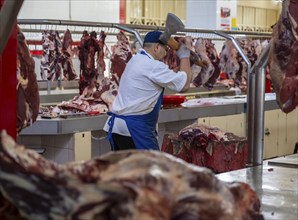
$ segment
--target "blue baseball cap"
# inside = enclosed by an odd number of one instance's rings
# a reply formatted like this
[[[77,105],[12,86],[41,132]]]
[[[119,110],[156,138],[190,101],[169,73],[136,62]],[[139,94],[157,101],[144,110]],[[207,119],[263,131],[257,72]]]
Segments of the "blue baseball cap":
[[[158,43],[163,44],[159,39],[161,34],[163,33],[159,31],[150,31],[152,32],[148,32],[145,37],[144,40],[143,44],[144,43]]]

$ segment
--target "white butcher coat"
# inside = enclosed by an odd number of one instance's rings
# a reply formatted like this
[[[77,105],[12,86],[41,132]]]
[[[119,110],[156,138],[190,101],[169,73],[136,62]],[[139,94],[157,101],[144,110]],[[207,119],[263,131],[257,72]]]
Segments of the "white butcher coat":
[[[139,53],[133,56],[127,64],[125,69],[121,77],[120,84],[118,90],[118,94],[115,99],[112,106],[112,112],[118,115],[141,115],[146,114],[152,111],[164,87],[177,92],[180,92],[186,83],[187,77],[186,73],[182,71],[175,72],[169,69],[167,65],[160,61],[156,60],[144,50],[140,49]],[[124,120],[119,118],[115,118],[112,133],[115,133],[126,136],[131,136]],[[109,130],[108,119],[104,127],[105,132]]]

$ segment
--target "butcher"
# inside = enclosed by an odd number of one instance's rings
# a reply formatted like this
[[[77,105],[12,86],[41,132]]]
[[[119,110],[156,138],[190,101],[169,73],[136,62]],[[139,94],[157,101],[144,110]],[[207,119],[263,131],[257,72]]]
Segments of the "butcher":
[[[111,145],[111,150],[116,151],[129,149],[146,150],[159,150],[156,128],[159,112],[162,102],[163,93],[165,88],[169,89],[176,92],[183,92],[187,91],[190,85],[191,78],[190,60],[189,62],[190,51],[184,42],[180,42],[180,46],[176,53],[180,60],[180,64],[179,71],[175,72],[168,67],[162,60],[167,55],[168,46],[163,44],[160,40],[161,31],[151,31],[146,34],[143,44],[143,49],[140,49],[137,54],[130,59],[122,75],[118,89],[118,93],[112,105],[112,110],[108,113],[109,117],[103,129],[107,132],[107,138]]]

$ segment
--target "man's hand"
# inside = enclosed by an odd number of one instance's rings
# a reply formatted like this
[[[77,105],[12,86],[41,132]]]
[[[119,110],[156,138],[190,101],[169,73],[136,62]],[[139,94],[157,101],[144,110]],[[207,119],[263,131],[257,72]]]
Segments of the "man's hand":
[[[186,46],[185,44],[181,44],[179,48],[176,52],[176,54],[179,58],[180,59],[185,58],[189,58],[190,56],[190,51]]]

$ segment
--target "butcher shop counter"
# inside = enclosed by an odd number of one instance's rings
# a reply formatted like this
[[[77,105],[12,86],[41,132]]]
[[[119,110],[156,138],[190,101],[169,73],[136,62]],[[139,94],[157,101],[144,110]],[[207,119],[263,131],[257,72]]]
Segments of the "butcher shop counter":
[[[17,140],[20,144],[41,150],[46,149],[45,153],[45,157],[52,159],[58,162],[67,162],[73,160],[85,159],[108,152],[110,149],[109,143],[105,140],[106,133],[102,130],[108,117],[106,114],[92,116],[80,116],[69,118],[60,118],[46,119],[38,118],[33,125],[22,130]],[[161,146],[164,133],[177,132],[181,129],[197,121],[200,117],[232,115],[244,113],[247,107],[246,100],[246,95],[242,96],[216,97],[212,98],[200,99],[200,103],[193,103],[195,99],[186,102],[184,107],[169,109],[161,109],[158,124],[159,142]],[[275,99],[275,94],[266,94],[264,109],[266,110],[278,109]],[[190,102],[189,106],[186,104]]]
[[[234,181],[240,181],[249,184],[256,192],[261,202],[261,210],[265,219],[272,220],[274,219],[279,220],[283,219],[286,220],[297,220],[298,218],[298,154],[294,154],[283,157],[276,158],[264,161],[263,165],[243,169],[220,174],[216,175],[220,180],[229,182]]]
[[[216,116],[220,116],[244,113],[246,110],[246,98],[245,94],[240,96],[228,96],[220,98],[218,97],[205,99],[203,98],[199,100],[209,100],[207,101],[200,101],[200,103],[194,103],[195,100],[189,100],[188,102],[184,103],[182,107],[169,109],[161,109],[158,122],[159,124],[164,123],[180,122],[182,121],[195,120],[201,117]],[[36,122],[31,126],[23,129],[20,135],[52,135],[67,134],[79,132],[98,130],[102,129],[108,117],[105,113],[100,115],[90,116],[81,116],[66,118],[61,118],[43,119],[38,117]],[[271,93],[270,94],[266,94],[264,107],[265,111],[276,109],[279,108],[275,100],[275,94]]]

